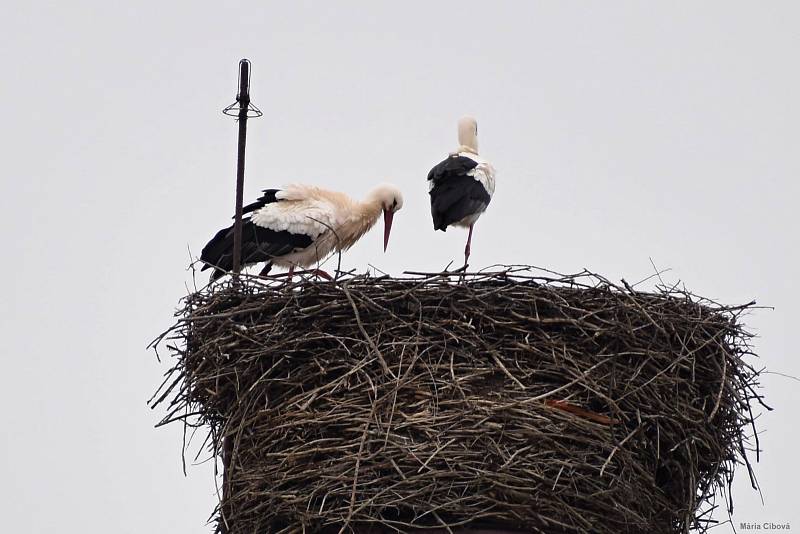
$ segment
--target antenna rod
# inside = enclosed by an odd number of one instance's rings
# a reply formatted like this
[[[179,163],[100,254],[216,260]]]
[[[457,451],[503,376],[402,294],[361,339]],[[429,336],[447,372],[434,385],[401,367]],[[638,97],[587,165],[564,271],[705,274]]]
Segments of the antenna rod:
[[[239,123],[238,138],[237,171],[232,268],[234,282],[238,282],[238,275],[241,269],[243,192],[244,180],[247,119],[250,113],[254,117],[262,116],[260,110],[251,104],[249,91],[250,81],[250,61],[242,58],[239,63],[239,87],[235,103],[222,110],[225,115],[233,115],[238,106],[238,111],[236,115]],[[229,436],[224,436],[222,446],[223,480],[223,494],[220,506],[220,517],[216,531],[221,534],[227,534],[230,527],[227,522],[229,502],[232,490],[233,448],[233,438]]]
[[[241,268],[242,224],[243,194],[245,163],[245,154],[248,112],[250,105],[249,83],[250,73],[250,62],[246,58],[239,61],[239,89],[236,100],[239,105],[238,121],[239,125],[238,134],[238,148],[236,194],[232,270],[235,275],[239,273]]]

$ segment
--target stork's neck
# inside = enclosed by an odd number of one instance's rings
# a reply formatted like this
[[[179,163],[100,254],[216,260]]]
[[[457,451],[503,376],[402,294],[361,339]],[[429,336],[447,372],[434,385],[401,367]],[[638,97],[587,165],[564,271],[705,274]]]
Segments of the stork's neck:
[[[472,153],[470,154],[478,155],[477,147],[473,148],[472,146],[461,144],[456,150],[453,154],[457,154],[463,152]]]
[[[467,151],[476,154],[478,153],[477,127],[474,120],[466,118],[459,121],[458,128],[458,141],[460,146],[459,151]]]
[[[358,205],[355,211],[358,218],[369,222],[369,227],[375,224],[383,210],[382,204],[380,200],[369,197],[357,203]]]
[[[345,222],[336,230],[340,241],[338,248],[342,250],[348,249],[376,224],[383,210],[381,202],[376,199],[368,198],[362,201],[353,201],[350,208],[350,213]]]

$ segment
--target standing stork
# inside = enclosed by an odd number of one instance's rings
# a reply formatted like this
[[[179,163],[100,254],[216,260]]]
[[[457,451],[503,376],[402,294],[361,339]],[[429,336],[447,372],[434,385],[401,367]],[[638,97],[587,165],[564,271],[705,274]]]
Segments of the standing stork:
[[[464,117],[458,121],[458,135],[459,147],[444,160],[431,169],[427,177],[428,181],[434,229],[444,231],[451,225],[470,228],[465,249],[465,268],[469,260],[473,228],[475,223],[490,203],[495,187],[495,170],[489,163],[478,156],[477,123],[473,117]]]
[[[384,184],[373,189],[363,201],[354,200],[342,193],[306,185],[292,185],[282,189],[267,189],[259,199],[243,208],[243,214],[251,214],[242,220],[242,266],[267,262],[260,274],[267,275],[273,264],[288,267],[290,278],[296,266],[308,267],[324,259],[332,252],[347,250],[374,226],[382,212],[384,220],[384,252],[387,247],[394,214],[402,208],[403,200],[401,192],[394,185]],[[219,231],[202,250],[201,259],[205,264],[201,269],[215,268],[210,279],[215,280],[232,269],[233,245],[233,225]],[[330,278],[328,274],[318,270],[317,274]]]

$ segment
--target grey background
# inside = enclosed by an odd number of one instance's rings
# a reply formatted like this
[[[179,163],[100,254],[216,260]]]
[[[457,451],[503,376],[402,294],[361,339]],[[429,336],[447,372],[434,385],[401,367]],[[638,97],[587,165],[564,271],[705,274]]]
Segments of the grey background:
[[[496,263],[529,263],[569,273],[586,267],[615,280],[635,281],[654,273],[649,258],[694,291],[730,304],[751,300],[776,308],[748,316],[762,364],[777,372],[800,375],[796,356],[798,313],[796,202],[798,186],[800,8],[793,2],[341,2],[337,3],[231,2],[226,6],[195,2],[6,2],[0,18],[2,173],[0,221],[2,230],[2,417],[0,506],[3,532],[201,532],[215,500],[211,464],[190,467],[187,479],[180,470],[180,428],[152,429],[159,416],[144,405],[165,370],[144,346],[171,323],[171,313],[189,281],[188,260],[232,213],[236,126],[219,111],[234,99],[237,60],[245,55],[254,62],[253,100],[266,114],[250,126],[246,199],[264,188],[298,180],[361,195],[376,182],[390,179],[406,192],[406,208],[398,214],[387,254],[380,250],[381,232],[373,231],[345,256],[345,266],[364,270],[369,263],[396,275],[407,269],[437,270],[462,256],[464,231],[432,232],[425,181],[426,171],[456,145],[455,120],[466,112],[478,117],[482,154],[499,169],[496,198],[475,229],[472,264],[477,268]],[[766,504],[749,487],[743,469],[734,488],[736,521],[789,523],[798,530],[796,381],[767,374],[764,389],[775,411],[759,419],[764,455],[757,469]]]

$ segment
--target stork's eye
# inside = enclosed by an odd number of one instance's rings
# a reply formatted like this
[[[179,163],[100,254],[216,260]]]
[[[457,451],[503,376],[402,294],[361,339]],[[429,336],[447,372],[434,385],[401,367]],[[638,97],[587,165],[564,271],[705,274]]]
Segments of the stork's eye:
[[[391,207],[392,211],[394,211],[397,205],[397,200],[395,199],[393,199],[393,202]]]

